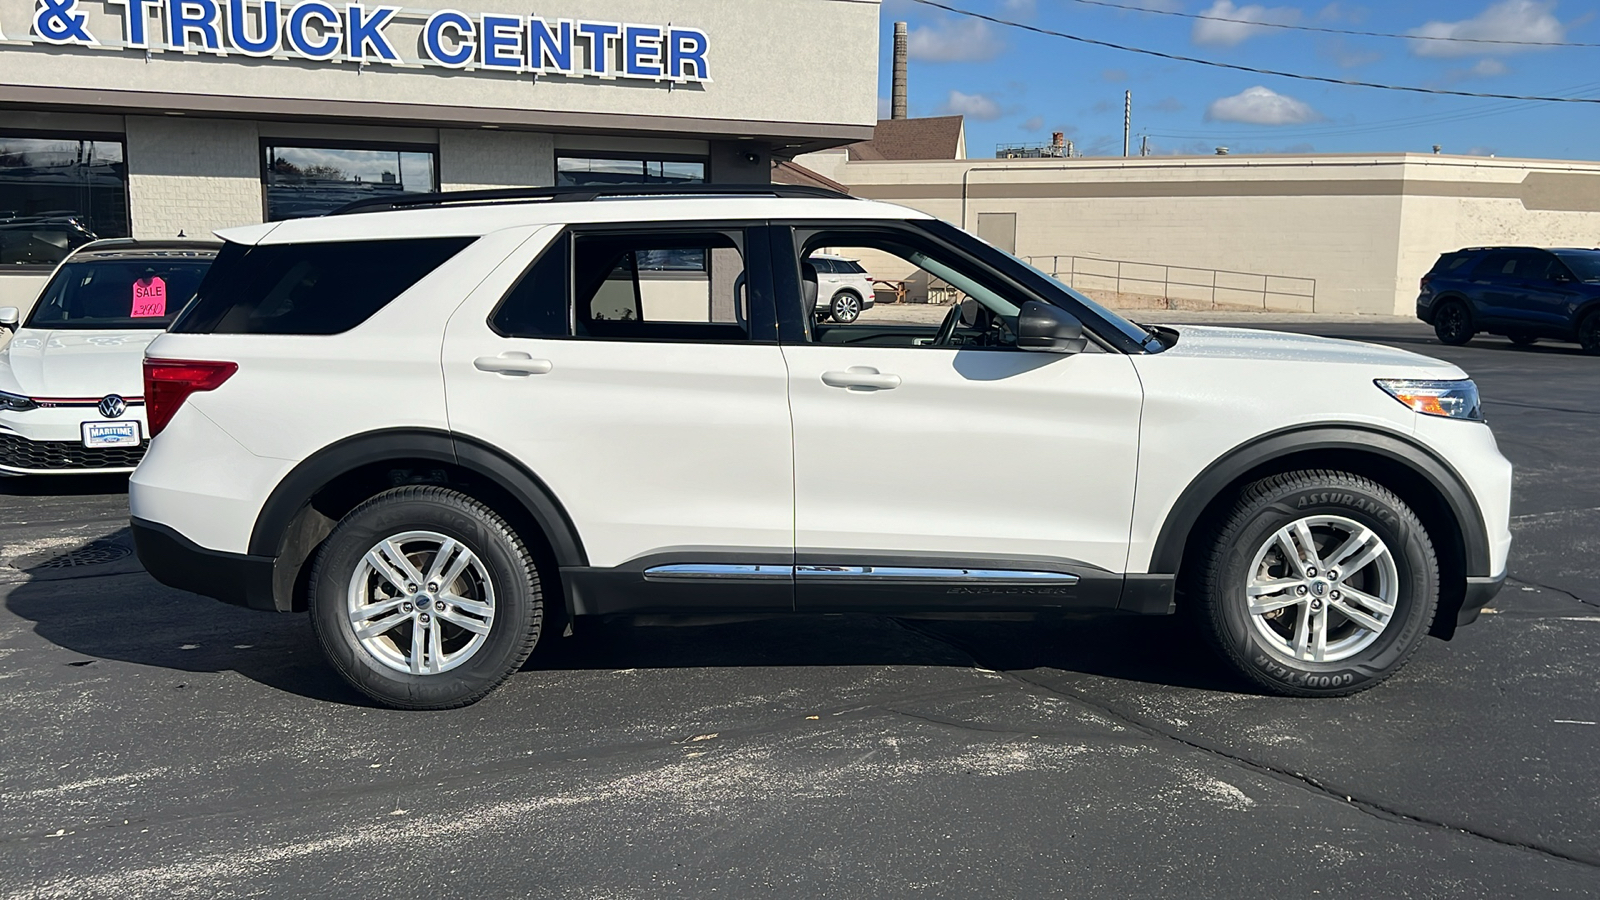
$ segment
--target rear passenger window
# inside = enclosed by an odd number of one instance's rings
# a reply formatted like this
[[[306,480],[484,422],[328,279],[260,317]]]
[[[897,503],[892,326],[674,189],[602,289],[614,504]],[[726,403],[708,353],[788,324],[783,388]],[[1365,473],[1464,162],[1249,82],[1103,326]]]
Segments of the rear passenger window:
[[[564,233],[550,245],[506,297],[491,317],[491,326],[500,336],[523,338],[562,337],[570,334],[568,306],[571,236]]]
[[[327,335],[341,333],[359,325],[469,245],[473,237],[440,238],[254,246],[227,244],[201,284],[195,298],[170,328],[179,333]]]
[[[731,234],[715,233],[662,233],[627,235],[578,235],[574,240],[572,276],[574,326],[577,337],[625,339],[700,341],[742,341],[750,339],[744,258],[740,242]]]

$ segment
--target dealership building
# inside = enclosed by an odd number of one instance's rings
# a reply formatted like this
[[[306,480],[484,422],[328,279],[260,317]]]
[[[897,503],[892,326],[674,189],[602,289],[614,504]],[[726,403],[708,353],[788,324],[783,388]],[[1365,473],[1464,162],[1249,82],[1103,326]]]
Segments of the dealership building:
[[[529,7],[497,0],[467,0],[439,9],[310,0],[0,0],[0,305],[26,305],[61,256],[90,237],[205,237],[218,228],[323,213],[353,200],[393,193],[607,183],[769,183],[773,161],[869,139],[875,122],[879,20],[878,0],[544,0]]]

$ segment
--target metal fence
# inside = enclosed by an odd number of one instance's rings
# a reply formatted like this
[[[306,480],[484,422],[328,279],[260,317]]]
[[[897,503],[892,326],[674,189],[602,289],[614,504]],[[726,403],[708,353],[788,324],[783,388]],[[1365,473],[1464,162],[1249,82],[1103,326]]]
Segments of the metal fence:
[[[1317,281],[1312,278],[1155,264],[1091,257],[1058,255],[1025,257],[1028,262],[1075,289],[1086,292],[1110,292],[1162,300],[1168,308],[1217,308],[1222,307],[1315,312]]]

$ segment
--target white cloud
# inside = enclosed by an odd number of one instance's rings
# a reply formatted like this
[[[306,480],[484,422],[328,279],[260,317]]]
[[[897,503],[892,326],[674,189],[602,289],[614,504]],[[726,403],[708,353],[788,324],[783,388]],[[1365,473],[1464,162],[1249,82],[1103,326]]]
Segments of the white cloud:
[[[1198,45],[1230,47],[1235,46],[1256,35],[1273,30],[1250,22],[1281,24],[1293,24],[1299,20],[1300,11],[1292,7],[1282,7],[1270,8],[1254,4],[1237,7],[1229,0],[1215,0],[1212,6],[1203,11],[1203,15],[1220,18],[1245,21],[1218,21],[1214,19],[1200,19],[1195,22],[1192,32],[1192,41]]]
[[[981,121],[992,121],[1001,117],[1003,112],[999,104],[992,98],[983,94],[968,94],[952,89],[940,112],[947,115],[961,115]]]
[[[1035,115],[1026,120],[1021,126],[1024,131],[1035,132],[1042,130],[1044,126],[1044,117]]]
[[[1481,60],[1466,71],[1472,77],[1491,77],[1506,74],[1509,70],[1508,66],[1499,60],[1486,58]]]
[[[1036,11],[1036,0],[1004,0],[1003,5],[1004,10],[1009,13],[1026,16],[1031,14]]]
[[[940,22],[910,29],[908,36],[908,48],[910,59],[929,62],[974,62],[992,60],[1005,50],[1005,43],[986,22],[980,20],[962,19]]]
[[[1504,0],[1489,6],[1476,17],[1454,22],[1432,21],[1410,32],[1413,36],[1481,40],[1485,39],[1548,43],[1559,42],[1565,40],[1566,26],[1552,14],[1557,0]],[[1492,53],[1509,53],[1538,48],[1506,44],[1461,43],[1439,40],[1411,41],[1413,54],[1427,57],[1454,57]]]
[[[1321,120],[1322,116],[1305,102],[1275,92],[1263,86],[1254,86],[1236,95],[1218,99],[1209,106],[1205,115],[1205,120],[1270,126],[1300,124]]]

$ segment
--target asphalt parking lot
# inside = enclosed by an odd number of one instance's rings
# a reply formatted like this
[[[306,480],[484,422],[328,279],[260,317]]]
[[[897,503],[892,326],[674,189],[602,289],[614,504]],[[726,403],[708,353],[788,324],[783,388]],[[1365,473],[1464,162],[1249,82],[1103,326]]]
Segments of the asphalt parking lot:
[[[305,619],[244,611],[156,585],[127,553],[125,482],[0,481],[0,897],[663,897],[1371,897],[1596,896],[1600,888],[1600,494],[1600,362],[1565,344],[1516,349],[1500,338],[1443,348],[1420,323],[1321,322],[1286,327],[1400,346],[1453,360],[1477,377],[1502,449],[1518,467],[1511,582],[1487,615],[1448,644],[1430,640],[1401,675],[1371,692],[1336,701],[1278,700],[1241,691],[1175,621],[1127,619],[1042,624],[823,617],[663,626],[614,624],[562,643],[481,704],[449,713],[394,713],[369,706],[321,663]]]

